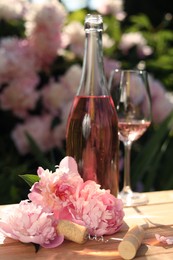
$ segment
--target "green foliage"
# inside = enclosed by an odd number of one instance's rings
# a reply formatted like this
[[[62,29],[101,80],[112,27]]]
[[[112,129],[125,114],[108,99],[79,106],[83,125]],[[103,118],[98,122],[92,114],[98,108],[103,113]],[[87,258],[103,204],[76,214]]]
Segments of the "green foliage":
[[[18,175],[31,187],[34,183],[39,181],[39,177],[36,175],[30,174],[27,174],[23,175]]]
[[[8,23],[5,21],[1,19],[0,20],[0,26],[1,30],[0,32],[0,36],[3,37],[9,36],[9,31],[10,33],[10,35],[13,36],[24,37],[24,23],[23,21],[18,19],[14,20],[9,20]]]
[[[153,29],[153,27],[148,17],[144,14],[138,14],[140,15],[135,15],[130,17],[130,19],[129,19],[132,24],[132,28],[130,28],[126,31],[130,31],[129,30],[131,31],[133,29],[135,31],[152,31]]]

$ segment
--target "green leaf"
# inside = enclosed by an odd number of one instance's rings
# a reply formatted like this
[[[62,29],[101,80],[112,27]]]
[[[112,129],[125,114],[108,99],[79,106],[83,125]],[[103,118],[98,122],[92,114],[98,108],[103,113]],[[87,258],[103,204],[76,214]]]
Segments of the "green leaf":
[[[152,25],[149,19],[146,15],[142,14],[138,15],[134,15],[130,17],[130,21],[133,23],[133,27],[134,25],[136,29],[140,31],[141,29],[145,29],[151,31],[152,29]]]
[[[39,181],[41,179],[36,175],[30,174],[27,174],[23,175],[19,175],[19,177],[20,177],[31,187],[34,183]]]
[[[160,168],[160,164],[163,160],[164,155],[167,149],[167,147],[169,143],[170,138],[168,136],[164,142],[159,152],[156,153],[155,158],[150,165],[147,176],[143,181],[145,189],[145,191],[151,190],[153,187],[156,181],[156,178]]]

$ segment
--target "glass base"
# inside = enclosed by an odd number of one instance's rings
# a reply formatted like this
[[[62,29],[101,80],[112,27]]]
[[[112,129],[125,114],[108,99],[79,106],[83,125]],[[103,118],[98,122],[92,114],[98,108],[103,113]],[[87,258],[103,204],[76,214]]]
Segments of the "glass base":
[[[123,201],[124,206],[135,206],[144,205],[148,203],[148,199],[146,195],[142,193],[133,192],[129,193],[124,192],[123,190],[122,192],[120,192],[118,197]]]

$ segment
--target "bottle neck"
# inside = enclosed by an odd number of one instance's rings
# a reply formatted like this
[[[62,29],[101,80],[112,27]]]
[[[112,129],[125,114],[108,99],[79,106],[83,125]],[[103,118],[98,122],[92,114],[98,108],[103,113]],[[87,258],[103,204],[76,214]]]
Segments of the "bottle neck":
[[[108,92],[107,85],[104,73],[103,63],[102,42],[102,31],[100,30],[92,29],[90,30],[86,30],[85,46],[85,50],[83,64],[83,68],[81,80],[79,90],[77,94],[78,95],[97,96],[108,95]]]

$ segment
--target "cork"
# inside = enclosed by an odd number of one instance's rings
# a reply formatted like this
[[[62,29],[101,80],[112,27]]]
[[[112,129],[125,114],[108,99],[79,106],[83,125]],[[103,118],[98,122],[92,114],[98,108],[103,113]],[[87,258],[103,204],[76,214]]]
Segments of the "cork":
[[[124,237],[122,241],[119,245],[118,248],[119,253],[122,258],[125,259],[129,260],[134,258],[138,249],[140,246],[144,237],[144,229],[140,226],[137,225],[133,227],[129,229],[129,230]]]
[[[72,222],[67,220],[60,220],[58,223],[57,227],[57,231],[60,235],[64,235],[64,238],[71,241],[81,244],[85,243],[87,240],[88,233],[87,228],[83,226]]]

